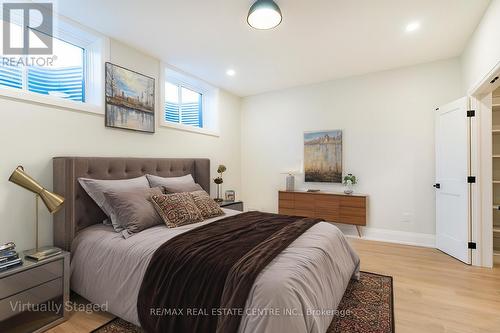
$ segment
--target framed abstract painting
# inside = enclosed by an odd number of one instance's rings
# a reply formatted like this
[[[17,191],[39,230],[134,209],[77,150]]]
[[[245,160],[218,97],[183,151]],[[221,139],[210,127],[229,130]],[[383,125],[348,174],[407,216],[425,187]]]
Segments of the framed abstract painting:
[[[105,114],[105,126],[151,133],[155,133],[155,79],[108,62],[106,63],[105,92],[106,97]]]
[[[342,130],[329,130],[325,131],[304,132],[304,164],[305,182],[315,182],[338,183],[342,183]]]

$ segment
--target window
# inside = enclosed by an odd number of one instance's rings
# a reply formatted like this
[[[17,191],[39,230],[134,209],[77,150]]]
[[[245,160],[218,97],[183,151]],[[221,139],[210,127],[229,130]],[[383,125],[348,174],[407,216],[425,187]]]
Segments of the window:
[[[170,69],[166,69],[165,74],[164,87],[163,91],[164,95],[164,110],[161,121],[161,125],[208,134],[216,134],[218,128],[217,124],[218,90],[202,81]]]
[[[203,128],[203,94],[173,83],[167,81],[165,84],[165,120],[171,122]]]
[[[30,63],[2,61],[0,65],[0,84],[7,87],[25,90],[36,93],[83,102],[85,101],[84,66],[84,49],[56,38],[55,37],[53,43],[54,50],[54,54],[57,55],[57,59],[52,66],[38,66]]]
[[[104,64],[107,59],[107,39],[95,32],[69,20],[54,14],[54,20],[58,20],[54,26],[53,45],[53,55],[4,56],[0,58],[0,95],[37,102],[99,113],[103,113],[104,69]],[[22,18],[13,16],[11,26],[11,38],[15,38],[13,43],[22,44],[23,33],[22,26]]]

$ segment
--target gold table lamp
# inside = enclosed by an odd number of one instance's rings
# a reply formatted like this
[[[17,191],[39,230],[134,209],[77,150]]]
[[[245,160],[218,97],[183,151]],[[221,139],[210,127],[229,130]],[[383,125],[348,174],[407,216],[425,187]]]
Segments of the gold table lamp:
[[[38,261],[58,254],[62,252],[62,250],[56,247],[44,247],[40,248],[38,242],[38,206],[39,198],[41,198],[46,207],[51,214],[56,213],[62,206],[64,202],[64,198],[47,190],[27,174],[25,172],[23,166],[18,166],[13,172],[9,178],[10,181],[34,193],[36,197],[35,218],[35,231],[36,237],[35,241],[36,245],[35,249],[26,251],[24,256]]]

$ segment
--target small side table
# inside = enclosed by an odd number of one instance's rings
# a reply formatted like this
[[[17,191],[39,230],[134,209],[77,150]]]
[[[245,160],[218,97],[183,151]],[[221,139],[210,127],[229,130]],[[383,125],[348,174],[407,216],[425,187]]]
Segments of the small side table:
[[[42,332],[65,321],[68,316],[65,306],[69,301],[69,271],[70,253],[63,251],[62,253],[38,262],[23,257],[23,264],[0,272],[0,332],[6,333],[11,332]]]
[[[239,211],[243,211],[244,210],[244,206],[242,201],[223,201],[219,203],[220,207]]]

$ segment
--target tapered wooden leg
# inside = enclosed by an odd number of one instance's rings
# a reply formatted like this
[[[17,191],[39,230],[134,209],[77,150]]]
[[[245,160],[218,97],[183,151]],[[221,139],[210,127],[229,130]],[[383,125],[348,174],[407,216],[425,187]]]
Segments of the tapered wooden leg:
[[[362,236],[360,228],[357,224],[356,227],[356,229],[359,237],[362,238]]]

